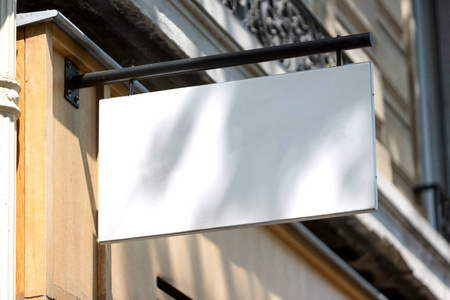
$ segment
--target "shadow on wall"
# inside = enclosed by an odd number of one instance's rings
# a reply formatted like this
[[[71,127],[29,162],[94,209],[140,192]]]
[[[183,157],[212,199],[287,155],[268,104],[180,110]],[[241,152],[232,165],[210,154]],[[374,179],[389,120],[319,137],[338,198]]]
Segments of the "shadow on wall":
[[[320,272],[316,270],[274,236],[261,228],[248,228],[201,234],[196,234],[143,241],[126,242],[111,245],[112,269],[107,270],[112,278],[108,289],[115,299],[156,299],[167,300],[172,299],[156,287],[156,277],[160,276],[185,294],[194,299],[215,299],[219,300],[244,299],[349,299],[338,287],[327,281]]]
[[[88,298],[91,292],[93,297],[97,297],[98,289],[98,277],[103,270],[98,270],[97,218],[98,214],[97,205],[98,176],[97,167],[98,145],[98,103],[95,101],[97,90],[93,88],[80,90],[80,97],[85,100],[78,110],[64,99],[64,90],[59,87],[64,87],[64,78],[55,74],[53,84],[54,88],[53,95],[52,111],[54,119],[48,126],[53,140],[48,143],[52,148],[48,151],[53,155],[52,174],[52,205],[48,208],[52,213],[52,227],[53,253],[52,258],[54,266],[52,272],[52,281],[68,292],[82,298]],[[64,58],[59,52],[53,51],[53,70],[64,70]]]

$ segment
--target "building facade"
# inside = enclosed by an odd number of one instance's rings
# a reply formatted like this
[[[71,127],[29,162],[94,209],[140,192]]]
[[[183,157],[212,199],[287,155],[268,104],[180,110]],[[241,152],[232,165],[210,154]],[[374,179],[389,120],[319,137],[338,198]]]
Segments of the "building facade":
[[[36,1],[19,0],[17,4],[17,78],[21,87],[19,105],[22,115],[18,121],[16,298],[83,299],[173,299],[161,288],[162,280],[194,299],[450,299],[449,193],[450,189],[450,107],[448,85],[449,56],[445,50],[449,40],[446,34],[448,5],[445,1],[329,0],[184,0],[125,1],[95,0],[72,3],[48,0]],[[310,221],[292,224],[249,228],[103,245],[97,244],[98,172],[98,100],[129,94],[125,84],[80,89],[80,109],[76,108],[63,98],[65,57],[76,63],[82,73],[184,58],[217,54],[359,33],[371,32],[375,40],[375,47],[344,52],[344,64],[372,61],[374,68],[375,111],[379,209],[377,213]],[[142,81],[136,87],[137,93],[335,66],[335,53],[319,55]],[[124,115],[132,121],[134,107],[128,107]]]

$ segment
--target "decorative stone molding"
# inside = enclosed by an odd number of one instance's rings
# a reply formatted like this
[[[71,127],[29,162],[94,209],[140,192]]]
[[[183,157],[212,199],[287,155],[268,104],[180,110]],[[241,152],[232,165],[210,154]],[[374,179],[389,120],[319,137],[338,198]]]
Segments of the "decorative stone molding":
[[[233,13],[264,46],[271,46],[322,39],[330,37],[326,31],[316,22],[314,18],[307,10],[300,1],[296,0],[275,1],[271,0],[221,0],[224,6],[231,10]],[[307,57],[303,57],[288,59],[283,61],[284,66],[290,71],[297,71],[327,67],[335,64],[336,59],[332,52],[327,54],[315,55]]]
[[[0,73],[0,112],[5,113],[11,114],[14,116],[14,120],[17,120],[20,116],[20,111],[17,105],[18,103],[20,87],[16,79],[9,76],[1,75]]]

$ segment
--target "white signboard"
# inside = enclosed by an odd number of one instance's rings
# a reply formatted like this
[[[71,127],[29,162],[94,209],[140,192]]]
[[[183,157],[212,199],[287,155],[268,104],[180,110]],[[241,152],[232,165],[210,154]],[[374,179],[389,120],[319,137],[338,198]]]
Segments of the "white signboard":
[[[99,242],[105,242],[188,233],[242,226],[270,224],[345,215],[377,210],[373,91],[371,62],[331,68],[157,92],[103,100],[100,105],[99,157]]]

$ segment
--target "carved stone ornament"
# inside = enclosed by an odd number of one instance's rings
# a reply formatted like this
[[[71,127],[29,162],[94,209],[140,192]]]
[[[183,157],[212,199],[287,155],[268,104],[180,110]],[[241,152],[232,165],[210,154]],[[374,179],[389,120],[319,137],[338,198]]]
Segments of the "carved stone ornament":
[[[19,93],[20,87],[18,83],[15,79],[8,76],[3,75],[2,77],[0,74],[0,112],[12,114],[15,119],[19,118],[21,113],[17,105],[19,97]]]
[[[233,13],[264,46],[271,46],[329,38],[328,34],[318,23],[299,0],[221,0],[224,6],[231,10]],[[320,68],[335,65],[335,53],[322,54],[305,57],[293,58],[284,60],[283,64],[288,71],[296,71]]]

